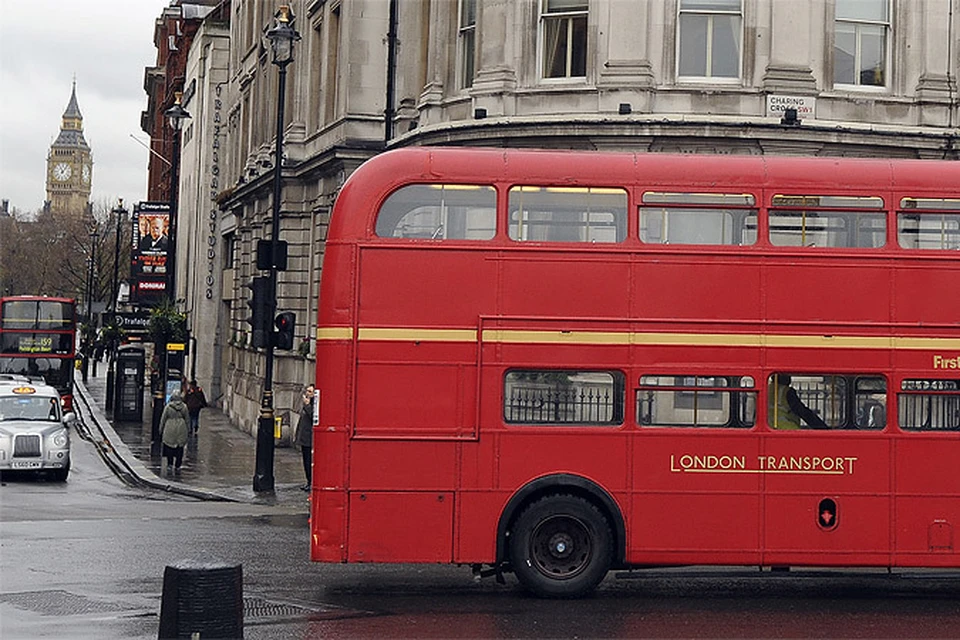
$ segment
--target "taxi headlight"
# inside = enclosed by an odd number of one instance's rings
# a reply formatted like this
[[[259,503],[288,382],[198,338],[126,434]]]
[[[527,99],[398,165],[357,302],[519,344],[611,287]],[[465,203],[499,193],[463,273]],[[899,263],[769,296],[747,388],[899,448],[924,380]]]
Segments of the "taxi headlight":
[[[68,435],[64,432],[60,432],[53,437],[53,444],[57,447],[63,447],[67,445],[69,440]]]

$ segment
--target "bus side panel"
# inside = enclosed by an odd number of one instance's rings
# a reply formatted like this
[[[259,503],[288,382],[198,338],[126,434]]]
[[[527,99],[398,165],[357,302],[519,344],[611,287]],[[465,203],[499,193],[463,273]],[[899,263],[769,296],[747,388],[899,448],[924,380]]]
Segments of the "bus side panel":
[[[311,495],[311,560],[321,562],[346,562],[346,490],[333,488],[314,489]]]
[[[432,441],[352,439],[351,443],[350,462],[350,491],[385,491],[400,487],[413,491],[453,491],[456,481],[455,461],[456,444],[452,442]]]
[[[805,260],[802,269],[794,259],[773,262],[773,258],[765,270],[766,319],[782,321],[799,320],[826,323],[865,322],[872,325],[885,322],[891,317],[891,271],[879,262],[866,265],[848,266],[836,260],[826,261],[819,265],[812,259]]]
[[[767,434],[759,466],[765,478],[764,527],[764,564],[887,566],[891,557],[890,521],[893,504],[889,438],[881,433],[804,431],[781,431]],[[836,506],[835,513],[830,509],[830,502]]]
[[[912,267],[906,266],[894,271],[896,322],[923,325],[943,324],[954,328],[960,316],[960,296],[955,294],[960,288],[960,270],[953,261],[933,264]]]
[[[630,286],[629,265],[626,258],[602,254],[594,255],[539,252],[533,255],[520,255],[513,259],[503,259],[502,264],[503,291],[502,314],[509,316],[529,316],[548,317],[559,321],[588,317],[621,318],[629,317]],[[495,309],[487,306],[479,309]]]
[[[754,321],[760,319],[760,268],[755,264],[747,264],[741,256],[704,256],[690,260],[678,259],[670,254],[651,253],[641,256],[642,261],[635,270],[635,306],[631,317],[644,320],[665,320],[671,323],[670,328],[677,328],[675,321],[684,319],[699,320],[704,319]]]
[[[349,562],[423,562],[448,563],[453,561],[453,494],[448,492],[368,491],[350,490],[349,545],[347,557]]]
[[[451,562],[453,557],[453,525],[456,443],[432,441],[376,440],[352,439],[350,454],[349,543],[348,556],[350,561],[365,562]]]
[[[896,441],[895,470],[897,495],[896,504],[896,551],[895,564],[899,566],[960,566],[960,476],[957,472],[957,462],[960,458],[960,433],[937,434],[908,433],[902,436]]]
[[[357,373],[357,395],[355,435],[367,437],[400,437],[415,436],[452,438],[473,436],[476,432],[476,343],[420,342],[412,339],[408,341],[363,341],[358,346]]]
[[[494,563],[496,553],[496,537],[499,518],[510,496],[510,492],[496,492],[489,489],[472,490],[462,490],[458,495],[457,504],[456,527],[457,534],[454,561],[460,563]]]
[[[365,246],[361,248],[360,267],[361,284],[358,294],[358,323],[361,328],[402,328],[411,330],[426,328],[476,330],[478,318],[477,309],[495,309],[496,262],[485,258],[490,251],[449,249],[433,245],[430,249],[414,244],[402,246]]]
[[[498,487],[513,492],[536,478],[551,474],[571,474],[591,480],[611,494],[624,492],[628,485],[629,453],[626,433],[606,427],[589,428],[545,426],[539,427],[514,427],[500,436],[499,478]]]
[[[628,527],[629,543],[627,561],[632,564],[678,563],[755,564],[759,561],[760,476],[754,471],[759,449],[759,437],[755,432],[712,429],[674,429],[670,434],[664,429],[648,429],[634,437],[635,457],[633,507],[633,521]]]

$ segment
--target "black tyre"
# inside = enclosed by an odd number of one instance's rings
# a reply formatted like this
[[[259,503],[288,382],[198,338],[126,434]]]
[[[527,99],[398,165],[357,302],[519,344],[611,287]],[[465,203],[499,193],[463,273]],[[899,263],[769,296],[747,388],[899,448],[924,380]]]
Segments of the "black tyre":
[[[509,548],[512,568],[523,586],[540,597],[573,598],[588,594],[600,583],[611,566],[613,553],[613,535],[608,521],[597,507],[585,499],[570,495],[555,495],[541,498],[526,508],[517,519],[509,540]]]
[[[64,482],[67,480],[70,469],[68,465],[68,467],[60,469],[56,469],[51,472],[54,480],[57,482]]]

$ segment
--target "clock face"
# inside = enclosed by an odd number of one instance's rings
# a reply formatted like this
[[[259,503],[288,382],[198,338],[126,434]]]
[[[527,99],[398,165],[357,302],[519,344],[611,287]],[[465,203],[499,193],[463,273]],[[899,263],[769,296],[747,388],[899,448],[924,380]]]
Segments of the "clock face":
[[[91,173],[89,165],[83,165],[82,170],[82,179],[85,184],[88,184],[90,181],[90,177]]]
[[[60,181],[65,181],[69,179],[72,173],[70,165],[65,163],[59,163],[54,166],[53,172],[54,178]]]

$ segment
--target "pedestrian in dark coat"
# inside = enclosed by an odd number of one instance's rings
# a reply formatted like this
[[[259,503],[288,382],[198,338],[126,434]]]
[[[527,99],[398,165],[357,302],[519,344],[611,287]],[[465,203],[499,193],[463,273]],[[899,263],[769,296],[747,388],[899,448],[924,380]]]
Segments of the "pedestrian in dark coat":
[[[184,399],[186,405],[189,413],[189,432],[197,434],[199,426],[199,418],[201,410],[207,406],[207,402],[202,388],[198,385],[196,380],[190,380]]]
[[[302,404],[299,414],[295,438],[296,444],[300,446],[306,482],[300,489],[308,492],[311,487],[313,423],[315,396],[315,388],[312,384],[305,387],[302,397]]]

